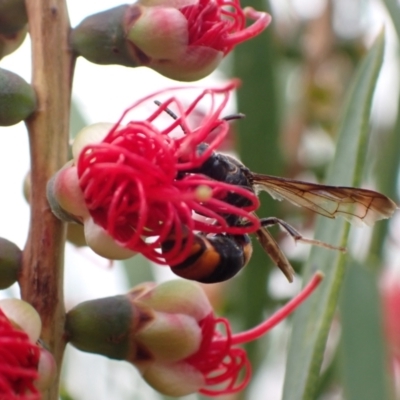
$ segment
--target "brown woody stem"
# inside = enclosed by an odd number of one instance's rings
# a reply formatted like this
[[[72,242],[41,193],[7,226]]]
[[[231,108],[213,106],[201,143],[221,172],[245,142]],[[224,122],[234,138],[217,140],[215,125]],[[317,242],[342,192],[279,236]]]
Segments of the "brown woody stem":
[[[67,160],[71,87],[75,58],[69,48],[69,39],[70,27],[65,0],[27,0],[26,4],[32,43],[32,84],[37,93],[38,109],[26,122],[29,133],[31,160],[31,214],[29,235],[23,254],[22,270],[19,281],[23,299],[33,305],[41,316],[43,327],[41,338],[54,356],[60,372],[65,343],[64,334],[65,311],[63,297],[63,265],[65,230],[63,224],[52,214],[46,198],[46,184],[49,179]],[[42,399],[54,400],[59,398],[58,391],[58,378],[51,388],[43,394]]]

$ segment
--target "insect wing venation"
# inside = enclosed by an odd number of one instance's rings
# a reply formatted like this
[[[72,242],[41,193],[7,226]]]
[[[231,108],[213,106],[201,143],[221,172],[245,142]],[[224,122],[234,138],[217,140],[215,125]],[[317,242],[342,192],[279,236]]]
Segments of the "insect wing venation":
[[[352,223],[359,224],[373,225],[375,221],[382,219],[389,218],[397,208],[396,204],[389,198],[377,192],[371,190],[348,187],[340,187],[316,184],[266,175],[256,174],[252,174],[253,184],[257,189],[261,189],[266,191],[274,198],[281,199],[285,199],[296,205],[303,207],[330,218],[335,218],[341,216]]]

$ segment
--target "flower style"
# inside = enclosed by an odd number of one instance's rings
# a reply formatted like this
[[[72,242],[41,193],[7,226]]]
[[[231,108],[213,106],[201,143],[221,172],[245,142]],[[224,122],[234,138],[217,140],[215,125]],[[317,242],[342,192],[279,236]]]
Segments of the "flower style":
[[[164,264],[175,265],[184,260],[190,253],[194,240],[194,232],[213,233],[242,234],[253,232],[259,228],[259,221],[253,213],[258,207],[259,201],[254,192],[239,186],[213,180],[203,175],[188,172],[202,165],[226,136],[229,127],[227,122],[219,117],[228,100],[230,91],[238,84],[233,81],[223,88],[202,90],[198,96],[186,107],[174,96],[168,98],[157,107],[152,102],[166,95],[165,91],[160,91],[137,102],[123,114],[119,121],[113,126],[87,128],[73,143],[74,160],[56,175],[49,187],[49,197],[55,196],[57,206],[52,206],[57,215],[67,214],[77,221],[83,222],[88,243],[96,251],[96,246],[90,243],[93,229],[105,232],[119,246],[126,250],[120,258],[130,257],[133,252],[139,252],[151,260]],[[193,129],[190,125],[190,119],[198,104],[208,102],[209,110],[201,124]],[[123,120],[131,113],[148,104],[154,108],[145,119],[132,120],[123,126]],[[228,194],[244,197],[248,205],[241,207],[234,206],[225,201]],[[199,152],[197,147],[217,128],[217,132],[205,151]],[[247,223],[239,226],[230,226],[225,217],[228,213]],[[174,244],[160,252],[163,242],[173,240]],[[170,108],[176,109],[176,119],[169,116]]]
[[[121,6],[87,17],[72,31],[72,46],[77,53],[94,62],[102,64],[116,63],[128,66],[146,66],[172,79],[184,81],[193,81],[203,78],[212,72],[220,62],[236,45],[261,33],[270,24],[271,16],[264,12],[258,12],[249,7],[242,9],[238,0],[229,1],[225,0],[142,0],[132,5]],[[246,18],[256,21],[246,28]]]
[[[251,366],[245,351],[237,345],[257,339],[266,333],[290,314],[316,289],[323,277],[321,273],[316,273],[306,287],[293,299],[267,320],[251,330],[236,334],[232,334],[229,323],[226,319],[216,317],[208,300],[201,287],[191,281],[179,280],[171,281],[158,285],[151,283],[144,283],[134,288],[125,296],[118,296],[81,303],[67,314],[66,331],[71,344],[84,351],[105,355],[111,358],[129,361],[138,368],[145,380],[158,391],[169,396],[181,396],[197,392],[211,396],[239,392],[249,383],[251,375]]]
[[[27,400],[33,400],[40,399],[40,394],[33,382],[39,378],[38,369],[39,361],[41,353],[40,349],[34,342],[37,338],[34,339],[22,330],[17,328],[7,317],[3,309],[4,303],[0,303],[0,388],[1,398]],[[24,313],[24,317],[28,316]]]

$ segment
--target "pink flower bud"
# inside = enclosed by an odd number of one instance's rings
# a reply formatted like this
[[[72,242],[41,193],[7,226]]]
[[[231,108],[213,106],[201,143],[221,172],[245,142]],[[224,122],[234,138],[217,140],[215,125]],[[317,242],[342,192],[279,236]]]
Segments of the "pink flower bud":
[[[199,285],[189,281],[176,280],[172,280],[159,285],[146,283],[134,287],[128,294],[133,300],[145,304],[155,310],[160,312],[175,313],[189,315],[199,322],[212,312],[212,308],[206,295]]]
[[[89,212],[86,206],[82,192],[80,188],[76,168],[76,167],[71,160],[60,170],[56,173],[48,183],[47,188],[47,197],[53,211],[57,216],[59,218],[67,222],[75,221],[76,222],[82,222],[85,218],[89,217]]]
[[[57,373],[57,366],[54,358],[52,354],[44,348],[40,348],[40,356],[38,366],[38,371],[39,377],[35,384],[39,390],[43,391],[50,387],[56,377]]]

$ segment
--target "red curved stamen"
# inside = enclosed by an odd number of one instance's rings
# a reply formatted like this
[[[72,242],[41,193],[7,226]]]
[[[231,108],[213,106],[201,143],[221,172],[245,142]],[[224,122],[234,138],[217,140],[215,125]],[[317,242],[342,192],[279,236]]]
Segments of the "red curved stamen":
[[[15,329],[0,308],[0,392],[8,398],[17,398],[23,400],[36,400],[40,399],[40,394],[34,385],[34,381],[38,378],[38,374],[37,370],[40,356],[40,348],[30,341],[28,336],[25,332]]]
[[[185,108],[179,100],[174,96],[169,97],[171,98],[164,100],[162,104],[170,104],[172,103],[176,104],[180,112],[177,118],[187,118],[193,111],[202,98],[203,98],[208,94],[212,96],[220,95],[229,96],[229,93],[240,85],[240,80],[236,79],[231,79],[226,85],[222,87],[202,90],[202,92],[190,105]],[[156,101],[163,95],[170,92],[176,92],[184,90],[200,89],[195,86],[188,86],[180,87],[174,87],[160,90],[154,93],[144,97],[134,103],[124,111],[119,119],[112,128],[108,134],[111,135],[120,128],[120,126],[126,117],[137,108],[140,108],[144,103]],[[161,114],[160,110],[155,110],[146,120],[152,122],[155,118],[152,119],[152,115],[159,115]],[[209,115],[215,113],[215,110],[211,110],[206,114]],[[172,121],[172,125],[178,126],[177,125],[176,121]],[[164,134],[168,127],[160,133]]]
[[[234,46],[238,44],[254,37],[261,33],[270,23],[272,18],[269,14],[262,12],[258,12],[251,7],[247,7],[244,11],[246,16],[256,21],[251,25],[242,30],[229,34],[225,39],[226,45]]]
[[[271,18],[267,13],[262,12],[258,12],[249,7],[243,10],[240,6],[239,1],[207,0],[200,0],[195,4],[180,8],[180,10],[187,19],[188,23],[189,43],[190,46],[200,46],[209,47],[222,52],[226,55],[232,50],[234,46],[259,34],[269,25]],[[256,21],[252,25],[246,28],[246,17]]]
[[[316,272],[311,280],[297,296],[295,297],[263,323],[252,329],[232,336],[232,344],[242,344],[259,338],[282,321],[305,301],[316,289],[323,279],[324,275],[320,272]]]
[[[309,297],[311,293],[315,290],[323,279],[323,273],[317,272],[303,290],[293,299],[266,321],[255,328],[238,334],[232,335],[229,323],[225,318],[217,318],[211,313],[199,323],[202,331],[202,340],[199,350],[184,361],[193,366],[204,375],[205,386],[199,392],[209,396],[213,396],[238,392],[246,387],[250,379],[251,371],[251,366],[244,350],[233,346],[254,340],[260,337],[284,319]],[[225,335],[216,329],[219,324],[223,324]],[[217,388],[212,389],[213,385]]]
[[[211,396],[238,392],[244,388],[249,382],[251,374],[251,367],[244,350],[239,348],[232,348],[232,336],[229,323],[225,318],[214,318],[213,314],[211,314],[199,322],[202,330],[202,342],[197,353],[186,359],[186,362],[192,365],[204,375],[205,388],[199,390],[200,393]],[[225,335],[223,336],[216,328],[221,323],[224,327]],[[218,389],[213,389],[209,386],[218,386]],[[240,376],[244,371],[244,375],[241,379]]]

